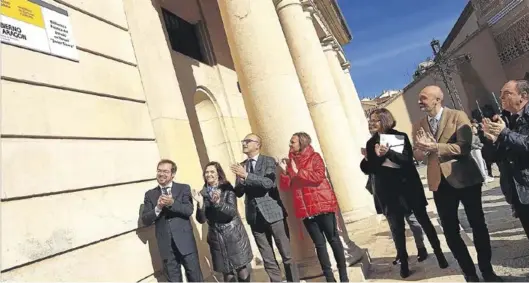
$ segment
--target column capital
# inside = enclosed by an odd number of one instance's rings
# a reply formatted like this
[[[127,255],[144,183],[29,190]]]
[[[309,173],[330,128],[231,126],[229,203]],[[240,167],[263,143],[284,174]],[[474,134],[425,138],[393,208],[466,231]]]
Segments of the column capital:
[[[315,12],[316,14],[316,10],[314,2],[311,0],[301,0],[301,4],[304,12],[308,13],[312,16]]]
[[[339,46],[332,34],[321,39],[321,43],[324,50],[325,51],[330,51],[334,50],[337,51],[339,50]]]
[[[342,64],[341,65],[342,69],[346,70],[350,68],[351,67],[351,63],[348,61],[347,61]]]
[[[295,5],[302,6],[304,10],[304,8],[300,0],[273,0],[273,2],[277,12],[279,12],[285,8],[291,6],[291,5]]]

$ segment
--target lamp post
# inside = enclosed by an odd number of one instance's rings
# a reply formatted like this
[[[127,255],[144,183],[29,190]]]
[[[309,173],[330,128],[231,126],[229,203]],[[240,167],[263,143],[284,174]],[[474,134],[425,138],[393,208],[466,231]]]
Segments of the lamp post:
[[[430,44],[434,55],[434,65],[432,66],[436,72],[440,75],[447,90],[451,100],[454,108],[464,111],[464,108],[461,101],[456,87],[451,74],[457,70],[457,65],[462,62],[469,62],[471,59],[470,55],[466,54],[456,56],[452,58],[448,58],[441,49],[441,46],[439,40],[433,39]]]

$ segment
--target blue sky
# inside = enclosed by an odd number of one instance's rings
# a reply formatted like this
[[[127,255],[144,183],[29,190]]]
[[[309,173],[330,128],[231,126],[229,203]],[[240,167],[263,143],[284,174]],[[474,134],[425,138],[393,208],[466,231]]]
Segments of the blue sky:
[[[433,37],[442,42],[446,37],[457,20],[468,0],[385,0],[381,1],[371,0],[337,0],[353,35],[353,41],[344,47],[347,56],[351,63],[351,73],[360,97],[372,97],[388,89],[401,89],[409,83],[418,63],[433,55],[429,43]]]

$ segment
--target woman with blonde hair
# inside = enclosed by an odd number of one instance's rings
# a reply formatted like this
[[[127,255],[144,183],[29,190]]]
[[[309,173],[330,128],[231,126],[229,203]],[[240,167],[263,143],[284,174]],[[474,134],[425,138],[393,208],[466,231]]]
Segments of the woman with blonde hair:
[[[293,194],[295,214],[297,218],[301,219],[315,245],[318,258],[327,282],[336,282],[333,274],[330,260],[326,246],[326,238],[332,248],[339,272],[340,282],[349,282],[344,249],[338,233],[336,215],[338,208],[336,196],[327,179],[325,167],[322,157],[312,148],[310,135],[301,131],[293,135],[290,141],[290,150],[288,158],[284,158],[278,163],[281,169],[280,182],[280,188],[285,191],[289,191]]]

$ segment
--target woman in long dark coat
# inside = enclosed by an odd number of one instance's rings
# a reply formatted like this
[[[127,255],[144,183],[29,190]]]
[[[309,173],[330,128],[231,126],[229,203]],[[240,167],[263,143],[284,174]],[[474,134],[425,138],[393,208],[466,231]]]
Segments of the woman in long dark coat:
[[[198,222],[202,224],[207,221],[209,227],[208,230],[207,239],[210,249],[214,271],[223,273],[225,282],[250,282],[250,264],[253,257],[249,239],[238,212],[237,207],[237,201],[233,187],[226,179],[225,174],[221,166],[218,162],[210,162],[205,166],[203,175],[205,182],[204,188],[199,192],[195,192],[194,197],[197,202],[197,210],[196,217]]]
[[[406,248],[405,227],[404,216],[413,213],[423,229],[433,249],[441,268],[446,268],[448,264],[443,254],[435,229],[428,216],[426,209],[427,203],[422,182],[413,161],[412,146],[407,135],[394,129],[396,122],[392,114],[387,109],[383,108],[372,112],[370,116],[370,130],[375,133],[366,144],[366,155],[360,165],[362,171],[370,176],[373,195],[381,211],[387,218],[393,235],[398,257],[401,263],[400,275],[404,278],[409,276],[408,255]],[[395,150],[385,144],[380,144],[381,134],[403,136],[401,151],[394,146]]]

